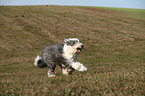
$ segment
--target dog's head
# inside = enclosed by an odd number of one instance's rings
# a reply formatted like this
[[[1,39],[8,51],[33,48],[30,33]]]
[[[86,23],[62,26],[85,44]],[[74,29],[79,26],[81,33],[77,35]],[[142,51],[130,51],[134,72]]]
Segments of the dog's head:
[[[80,53],[82,48],[84,47],[84,46],[79,39],[75,38],[66,38],[65,37],[64,42],[67,46],[71,46],[74,50],[75,48],[75,53]]]

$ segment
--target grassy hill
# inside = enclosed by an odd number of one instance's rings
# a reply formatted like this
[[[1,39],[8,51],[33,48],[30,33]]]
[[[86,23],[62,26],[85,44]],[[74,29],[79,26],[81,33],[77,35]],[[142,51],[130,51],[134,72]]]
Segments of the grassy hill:
[[[33,95],[37,96],[46,95],[46,96],[51,95],[55,96],[58,95],[66,96],[71,95],[77,95],[75,96],[85,95],[90,96],[95,95],[102,96],[107,95],[115,96],[113,95],[136,96],[143,96],[145,93],[145,16],[145,10],[133,11],[135,9],[132,9],[131,13],[126,10],[115,10],[107,8],[76,7],[58,6],[17,6],[13,7],[1,6],[0,9],[0,58],[1,56],[0,65],[0,96],[15,95],[28,95],[32,96]],[[64,38],[65,37],[75,37],[80,39],[85,46],[83,51],[79,56],[77,61],[81,62],[88,67],[88,72],[84,73],[75,71],[72,76],[62,76],[61,71],[57,66],[56,73],[56,78],[48,78],[47,73],[48,69],[39,69],[33,65],[34,59],[37,55],[41,55],[41,53],[45,45],[55,43],[62,43]],[[138,15],[141,13],[143,16]]]

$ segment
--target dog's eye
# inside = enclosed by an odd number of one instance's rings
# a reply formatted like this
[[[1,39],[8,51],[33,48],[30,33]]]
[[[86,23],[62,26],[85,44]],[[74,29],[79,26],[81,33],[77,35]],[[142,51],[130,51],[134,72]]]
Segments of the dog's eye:
[[[76,43],[80,42],[76,40],[75,43]]]
[[[75,43],[75,41],[72,41],[68,43],[71,45],[72,47]]]

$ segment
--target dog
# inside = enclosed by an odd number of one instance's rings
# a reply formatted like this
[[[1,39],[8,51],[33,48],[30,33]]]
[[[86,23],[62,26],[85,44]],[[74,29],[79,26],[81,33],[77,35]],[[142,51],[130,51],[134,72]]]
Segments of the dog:
[[[76,62],[76,60],[78,56],[78,55],[81,51],[84,46],[79,39],[75,38],[65,38],[63,43],[59,44],[50,44],[45,47],[43,51],[41,56],[37,56],[34,61],[34,65],[41,68],[47,67],[49,68],[48,73],[48,77],[55,77],[55,74],[54,73],[56,65],[59,65],[61,68],[61,70],[64,75],[68,75],[72,74],[72,72],[76,70],[79,71],[86,71],[89,69],[81,63],[80,62]]]

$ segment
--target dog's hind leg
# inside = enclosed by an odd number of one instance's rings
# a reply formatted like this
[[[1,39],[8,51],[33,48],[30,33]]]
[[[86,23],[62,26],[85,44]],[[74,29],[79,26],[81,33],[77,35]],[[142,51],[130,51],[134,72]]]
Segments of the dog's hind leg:
[[[55,77],[54,73],[50,68],[48,71],[48,77]]]
[[[74,71],[76,69],[71,68],[67,69],[68,71],[68,75],[71,75]]]
[[[68,75],[68,71],[67,68],[62,68],[61,71],[62,69],[62,74],[67,75]]]
[[[48,73],[48,77],[55,77],[54,71],[56,66],[55,64],[53,67],[51,67],[53,66],[49,67]]]
[[[74,69],[70,67],[66,67],[65,65],[61,63],[61,64],[58,65],[62,68],[61,69],[63,75],[68,75],[73,74],[71,73],[75,70]]]
[[[73,74],[71,73],[75,70],[71,68],[62,68],[62,74],[67,75]]]
[[[65,75],[69,75],[69,69],[65,68],[62,68],[62,74]]]

